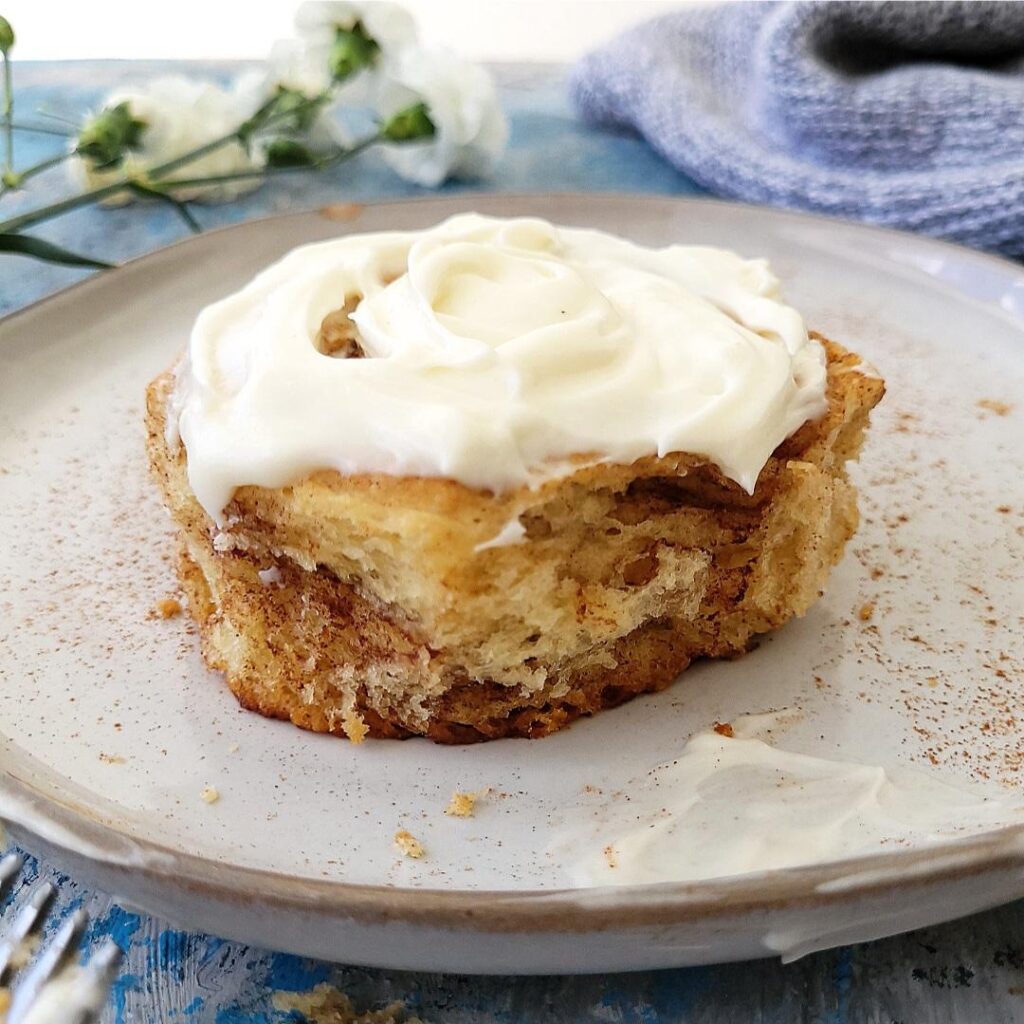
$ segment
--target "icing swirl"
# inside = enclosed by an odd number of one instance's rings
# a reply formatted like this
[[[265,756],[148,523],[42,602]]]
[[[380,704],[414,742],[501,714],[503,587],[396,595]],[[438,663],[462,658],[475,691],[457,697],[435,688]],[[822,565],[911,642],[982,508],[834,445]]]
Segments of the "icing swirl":
[[[749,492],[775,446],[826,408],[824,351],[807,333],[801,316],[779,298],[778,283],[765,262],[710,248],[681,246],[650,249],[598,231],[558,227],[534,218],[503,220],[466,213],[424,231],[356,235],[298,248],[256,277],[242,290],[204,309],[195,323],[174,402],[194,494],[216,520],[238,485],[282,486],[316,470],[453,478],[469,486],[501,492],[566,473],[569,457],[620,463],[680,451],[704,455]],[[322,321],[348,302],[363,358],[332,358],[316,343]]]

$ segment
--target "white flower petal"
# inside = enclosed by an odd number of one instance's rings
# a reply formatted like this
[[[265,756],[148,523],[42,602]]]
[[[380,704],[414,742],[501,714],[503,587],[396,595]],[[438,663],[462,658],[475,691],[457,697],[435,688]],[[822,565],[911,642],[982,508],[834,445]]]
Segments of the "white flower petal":
[[[327,48],[309,46],[297,39],[285,39],[274,43],[268,56],[269,74],[272,84],[278,84],[311,97],[319,94],[330,86]]]

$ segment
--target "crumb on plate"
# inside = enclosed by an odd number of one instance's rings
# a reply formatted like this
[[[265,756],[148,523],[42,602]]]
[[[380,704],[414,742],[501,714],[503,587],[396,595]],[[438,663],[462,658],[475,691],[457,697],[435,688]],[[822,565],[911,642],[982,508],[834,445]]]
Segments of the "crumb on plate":
[[[358,1011],[348,995],[329,983],[324,982],[317,985],[309,992],[276,992],[271,997],[273,1009],[280,1012],[296,1012],[308,1024],[423,1024],[420,1018],[408,1015],[404,1003],[394,1002],[381,1009]]]
[[[363,742],[369,733],[369,728],[358,711],[351,709],[344,713],[342,720],[342,726],[343,730],[350,741],[355,744],[359,744]]]
[[[151,612],[152,617],[167,619],[175,617],[181,614],[183,610],[181,603],[177,599],[168,597],[157,602]]]
[[[456,817],[469,817],[473,816],[476,803],[479,797],[479,793],[474,793],[455,791],[452,795],[448,805],[445,810],[445,815]]]
[[[220,798],[219,791],[214,787],[206,784],[200,792],[201,799],[208,804],[215,804]]]
[[[858,610],[858,617],[860,621],[867,622],[871,620],[874,614],[875,606],[874,602],[865,602]]]
[[[713,725],[713,731],[722,736],[729,738],[733,738],[735,734],[733,726],[729,723],[724,723],[716,721]]]
[[[394,843],[403,854],[409,858],[418,859],[423,857],[425,853],[424,846],[408,831],[403,829],[395,833],[394,838]]]
[[[364,204],[349,202],[343,202],[326,205],[320,208],[318,212],[326,219],[334,221],[350,221],[358,217],[365,208]]]

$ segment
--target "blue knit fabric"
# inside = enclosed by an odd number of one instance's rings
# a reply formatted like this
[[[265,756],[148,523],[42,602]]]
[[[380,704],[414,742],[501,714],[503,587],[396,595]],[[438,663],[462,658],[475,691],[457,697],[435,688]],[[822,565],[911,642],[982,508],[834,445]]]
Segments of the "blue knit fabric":
[[[1024,255],[1024,2],[812,2],[736,3],[678,11],[638,26],[584,58],[574,70],[570,84],[578,111],[591,123],[635,128],[670,162],[715,193],[744,200],[804,209],[917,231],[1016,256]]]

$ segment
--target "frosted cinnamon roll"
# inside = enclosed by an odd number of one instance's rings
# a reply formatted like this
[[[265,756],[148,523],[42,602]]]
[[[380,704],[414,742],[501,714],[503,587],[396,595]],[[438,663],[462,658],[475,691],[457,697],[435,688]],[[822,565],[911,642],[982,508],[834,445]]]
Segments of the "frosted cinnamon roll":
[[[201,312],[182,359],[148,387],[147,417],[150,463],[181,537],[180,573],[210,666],[221,671],[243,704],[260,712],[347,737],[425,735],[443,742],[544,735],[579,717],[669,685],[695,657],[736,656],[758,635],[809,609],[857,525],[855,494],[845,474],[885,385],[855,354],[808,331],[765,262],[703,247],[648,248],[596,231],[560,227],[532,218],[503,220],[466,214],[424,231],[353,235],[296,249],[240,290]]]

